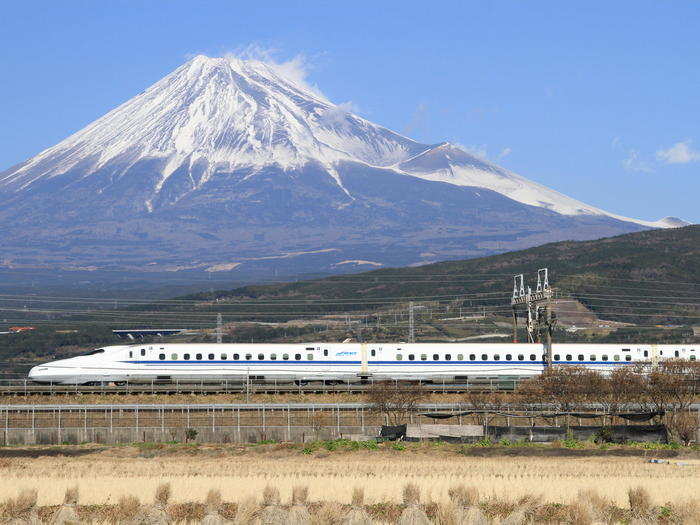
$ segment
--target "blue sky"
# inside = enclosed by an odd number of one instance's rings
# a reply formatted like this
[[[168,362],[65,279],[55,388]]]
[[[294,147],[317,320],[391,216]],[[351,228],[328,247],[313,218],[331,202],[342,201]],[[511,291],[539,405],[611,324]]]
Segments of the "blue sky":
[[[355,2],[115,1],[26,1],[5,1],[0,26],[0,116],[0,171],[52,145],[139,92],[197,53],[217,55],[253,47],[270,50],[279,61],[303,55],[309,81],[335,102],[350,102],[361,116],[424,142],[454,141],[514,171],[585,202],[624,215],[647,219],[671,215],[700,223],[700,29],[700,2],[691,1],[657,2],[639,0],[607,2],[515,1],[487,2]]]

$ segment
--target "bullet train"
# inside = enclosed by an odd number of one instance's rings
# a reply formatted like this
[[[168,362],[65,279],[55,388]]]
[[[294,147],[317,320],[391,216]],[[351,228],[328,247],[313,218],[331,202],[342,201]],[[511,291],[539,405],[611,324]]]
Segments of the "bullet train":
[[[392,379],[450,382],[480,377],[503,378],[534,376],[542,372],[545,366],[545,352],[542,344],[353,343],[245,344],[171,344],[115,345],[97,349],[83,355],[50,362],[33,367],[28,376],[32,382],[50,384],[96,384],[133,382],[246,381],[305,383],[322,381],[327,383],[353,381]],[[555,365],[576,365],[606,372],[616,367],[647,363],[667,359],[681,359],[696,360],[700,350],[699,345],[589,344],[555,344],[551,347]]]

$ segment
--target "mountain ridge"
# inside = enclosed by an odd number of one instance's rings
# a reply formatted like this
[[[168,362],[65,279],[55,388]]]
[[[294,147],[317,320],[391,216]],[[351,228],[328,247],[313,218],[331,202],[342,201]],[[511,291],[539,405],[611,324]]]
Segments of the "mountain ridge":
[[[425,263],[427,254],[434,259],[481,255],[564,238],[583,239],[653,227],[679,226],[684,222],[672,218],[654,222],[626,218],[589,206],[469,154],[448,143],[423,144],[350,113],[268,63],[227,57],[213,58],[198,55],[139,94],[61,142],[0,175],[0,218],[12,234],[2,242],[5,265],[45,264],[65,267],[90,265],[138,268],[152,263],[161,267],[188,264],[227,268],[243,260],[299,252],[337,250],[337,258],[298,264],[307,271],[328,270],[344,260],[366,260],[385,265]]]

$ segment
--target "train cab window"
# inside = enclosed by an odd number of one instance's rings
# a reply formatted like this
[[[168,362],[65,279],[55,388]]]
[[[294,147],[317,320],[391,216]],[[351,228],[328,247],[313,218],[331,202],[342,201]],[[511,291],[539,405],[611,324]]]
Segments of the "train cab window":
[[[620,356],[618,355],[614,355],[613,357],[614,361],[618,361],[620,360]]]
[[[159,360],[165,360],[166,356],[164,353],[160,353],[162,354],[159,354]]]
[[[133,358],[133,351],[129,351],[129,358]]]
[[[482,357],[483,362],[484,361],[488,360],[488,358],[487,354],[482,354],[481,359]]]
[[[507,361],[511,361],[512,359],[512,355],[507,353],[505,357]]]
[[[140,351],[140,355],[143,356],[147,355],[146,354],[146,350],[145,349],[141,349]]]
[[[520,354],[518,356],[518,360],[521,361],[525,360],[524,359],[524,355]]]
[[[555,354],[553,357],[555,361],[560,361],[560,356],[559,354]]]
[[[282,359],[285,360],[289,360],[289,354],[286,354],[286,353],[282,355]]]
[[[190,354],[187,353],[183,355],[183,359],[186,360],[190,360]]]
[[[500,355],[498,354],[494,354],[493,358],[495,361],[499,361],[500,359]]]
[[[299,361],[300,359],[301,361],[301,354],[295,354],[295,360]]]
[[[609,360],[608,355],[603,355],[601,359],[603,361],[607,361]]]
[[[439,355],[437,354],[433,354],[433,359],[434,361],[438,361],[439,359]]]
[[[426,355],[428,354],[421,354],[420,356],[420,360],[422,361],[426,361],[428,356]]]
[[[176,360],[178,359],[178,354],[174,353],[172,354],[171,355],[171,360],[175,361]]]
[[[374,357],[376,356],[376,349],[372,349],[371,352],[371,356]]]
[[[246,354],[245,356],[245,360],[251,360],[252,358],[252,354]]]
[[[312,361],[313,359],[313,355],[314,354],[311,353],[307,354],[307,359],[308,361]]]
[[[536,361],[536,356],[535,354],[531,354],[530,357],[530,361]]]
[[[631,355],[626,355],[625,358],[626,361],[631,361],[632,359]]]
[[[594,355],[590,355],[590,361],[596,361],[596,356]]]
[[[220,355],[220,360],[224,361],[227,360],[228,357],[226,353],[224,353]]]
[[[475,354],[471,354],[470,353],[469,358],[471,361],[475,361],[476,360],[476,356]]]
[[[408,360],[412,361],[415,360],[415,355],[413,354],[409,354],[408,356]]]
[[[457,356],[457,360],[459,361],[463,361],[464,359],[464,358],[463,354],[458,354]]]
[[[270,360],[277,360],[277,355],[276,353],[272,353],[271,355],[270,353]]]
[[[445,360],[447,361],[451,360],[451,354],[445,354]]]
[[[584,355],[580,354],[578,356],[578,360],[580,361],[584,361]]]
[[[566,357],[566,361],[570,361],[572,360],[572,356],[571,354],[567,354]]]
[[[208,359],[210,360],[214,360],[215,358],[215,354],[211,353],[208,355]]]
[[[396,355],[396,359],[397,361],[401,361],[402,359],[402,355],[397,353]]]
[[[323,350],[323,355],[326,356],[328,356],[328,350],[326,349]]]
[[[264,354],[260,353],[258,355],[258,360],[261,361],[265,359]]]
[[[202,360],[202,354],[198,353],[197,355],[196,353],[196,360]]]

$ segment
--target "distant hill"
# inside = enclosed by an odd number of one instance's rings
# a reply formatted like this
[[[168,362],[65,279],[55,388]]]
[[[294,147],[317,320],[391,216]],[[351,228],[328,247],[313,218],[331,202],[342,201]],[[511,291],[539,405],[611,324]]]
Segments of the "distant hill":
[[[638,232],[591,241],[568,241],[546,244],[535,248],[475,259],[446,262],[406,268],[383,269],[362,273],[292,283],[242,287],[233,290],[194,294],[181,299],[219,302],[218,309],[255,299],[260,305],[256,310],[265,311],[266,303],[275,303],[278,312],[281,301],[293,301],[297,312],[328,312],[366,308],[402,299],[432,300],[464,297],[464,307],[484,307],[505,313],[513,285],[512,275],[524,273],[534,289],[534,276],[539,268],[549,267],[551,284],[565,297],[573,297],[602,318],[644,325],[661,324],[700,325],[700,225],[679,228]]]

